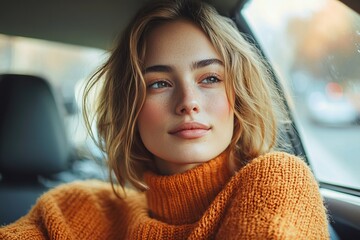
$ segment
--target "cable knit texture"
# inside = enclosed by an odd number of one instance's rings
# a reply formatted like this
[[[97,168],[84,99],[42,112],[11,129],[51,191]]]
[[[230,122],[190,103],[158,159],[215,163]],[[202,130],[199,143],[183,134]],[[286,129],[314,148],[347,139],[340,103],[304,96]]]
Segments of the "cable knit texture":
[[[145,173],[144,178],[150,189],[144,193],[127,190],[126,198],[120,199],[115,196],[109,183],[92,180],[63,185],[54,189],[43,195],[29,213],[14,223],[0,228],[0,239],[329,239],[326,212],[316,182],[309,168],[301,159],[285,153],[275,152],[258,157],[235,173],[229,172],[226,152],[212,160],[186,172],[170,176],[160,176],[150,172]]]

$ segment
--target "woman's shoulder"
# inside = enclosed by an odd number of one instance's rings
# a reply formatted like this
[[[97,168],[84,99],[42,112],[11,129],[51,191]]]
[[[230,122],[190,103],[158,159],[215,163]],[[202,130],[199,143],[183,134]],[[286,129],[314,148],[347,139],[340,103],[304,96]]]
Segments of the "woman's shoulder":
[[[77,193],[85,195],[91,195],[104,193],[112,191],[111,185],[110,183],[99,180],[83,180],[79,181],[75,181],[68,183],[59,185],[46,193],[42,196],[63,196],[75,194]]]
[[[272,173],[276,172],[278,173],[282,172],[286,172],[291,175],[301,172],[304,174],[308,174],[312,175],[311,171],[309,167],[306,163],[303,158],[284,152],[269,152],[251,160],[248,164],[239,170],[239,173],[246,171],[258,171],[266,173],[270,172]]]
[[[250,163],[264,162],[269,161],[281,163],[289,162],[305,164],[306,165],[303,158],[286,152],[276,151],[272,151],[274,152],[269,152],[259,156],[253,159]]]
[[[134,196],[140,193],[128,188],[124,189],[117,185],[112,186],[111,183],[99,180],[82,180],[80,181],[76,181],[69,183],[60,185],[52,189],[41,196],[38,200],[45,199],[51,199],[59,202],[71,200],[71,202],[84,201],[86,200],[91,201],[120,201],[125,199],[129,196]]]
[[[98,180],[82,180],[60,185],[43,194],[37,201],[32,211],[44,213],[54,216],[58,215],[70,219],[90,212],[94,215],[101,215],[105,214],[109,211],[126,211],[128,204],[136,195],[138,199],[143,199],[138,197],[141,193],[128,189],[123,189],[116,185],[113,188],[110,183]]]
[[[246,165],[239,170],[238,170],[233,179],[234,185],[248,185],[255,186],[262,188],[279,188],[283,191],[286,192],[291,189],[299,189],[305,187],[318,192],[318,184],[310,168],[302,158],[285,152],[271,152],[260,156],[252,160]]]

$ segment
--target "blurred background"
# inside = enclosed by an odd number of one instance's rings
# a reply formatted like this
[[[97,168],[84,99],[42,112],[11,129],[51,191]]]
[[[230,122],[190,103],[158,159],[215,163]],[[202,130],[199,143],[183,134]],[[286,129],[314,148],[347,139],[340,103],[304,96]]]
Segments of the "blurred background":
[[[251,28],[279,78],[287,90],[289,101],[309,160],[318,179],[322,182],[353,188],[360,189],[360,31],[360,16],[339,1],[325,0],[291,0],[287,1],[277,0],[268,1],[264,0],[250,0],[241,13],[250,24]]]
[[[240,14],[245,17],[265,53],[287,91],[289,102],[309,159],[316,176],[320,181],[360,189],[360,22],[359,15],[343,5],[341,2],[332,0],[271,0],[249,0]],[[101,153],[87,135],[82,121],[81,110],[82,88],[84,83],[108,57],[108,53],[104,49],[80,46],[34,39],[0,34],[0,73],[14,73],[38,75],[47,79],[53,88],[65,119],[66,128],[74,148],[80,155],[90,153],[100,158]]]

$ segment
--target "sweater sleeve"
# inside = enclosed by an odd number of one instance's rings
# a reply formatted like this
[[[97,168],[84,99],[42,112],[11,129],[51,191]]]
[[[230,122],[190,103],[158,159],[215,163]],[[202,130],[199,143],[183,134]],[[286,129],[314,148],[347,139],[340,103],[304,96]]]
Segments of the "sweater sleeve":
[[[78,187],[74,189],[72,184],[67,185],[62,185],[43,194],[29,212],[29,213],[19,219],[15,222],[0,228],[0,239],[8,240],[27,239],[66,239],[66,236],[69,236],[69,228],[65,225],[66,217],[63,212],[67,206],[66,201],[72,192],[75,196],[79,193]]]
[[[122,202],[115,198],[110,185],[97,181],[86,181],[82,182],[76,182],[60,186],[46,193],[40,197],[35,205],[28,214],[11,224],[0,228],[0,239],[4,240],[31,239],[112,239],[109,229],[115,224],[121,224],[117,216],[123,207]],[[117,237],[122,236],[121,232],[117,232]]]
[[[236,191],[233,199],[225,215],[217,236],[220,239],[329,239],[327,227],[327,221],[326,210],[316,181],[308,166],[300,159],[294,156],[284,153],[270,153],[254,160],[238,172],[235,177]]]
[[[49,239],[46,232],[41,222],[41,214],[39,214],[39,210],[36,204],[29,213],[15,222],[6,226],[2,226],[0,229],[0,239],[7,240],[12,240],[31,239],[38,240]]]

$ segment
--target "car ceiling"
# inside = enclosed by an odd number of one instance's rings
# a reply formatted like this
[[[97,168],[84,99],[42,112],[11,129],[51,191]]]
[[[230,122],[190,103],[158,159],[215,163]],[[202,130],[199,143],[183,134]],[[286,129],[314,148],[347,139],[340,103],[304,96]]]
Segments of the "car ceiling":
[[[117,34],[121,32],[138,9],[147,1],[145,0],[105,0],[75,1],[65,0],[61,1],[33,0],[22,1],[18,0],[2,0],[0,8],[0,33],[8,35],[29,37],[54,41],[94,47],[106,49],[110,48]],[[232,8],[233,10],[239,0],[208,0],[212,4],[224,15],[228,15]]]
[[[111,47],[113,42],[116,37],[124,28],[138,9],[149,0],[103,0],[75,1],[67,0],[59,1],[37,0],[1,0],[0,9],[0,33],[15,36],[21,36],[48,40],[107,49]],[[239,3],[247,0],[205,0],[215,6],[221,14],[228,15]],[[360,7],[360,1],[354,0],[342,0],[342,2],[349,6],[359,13]]]

